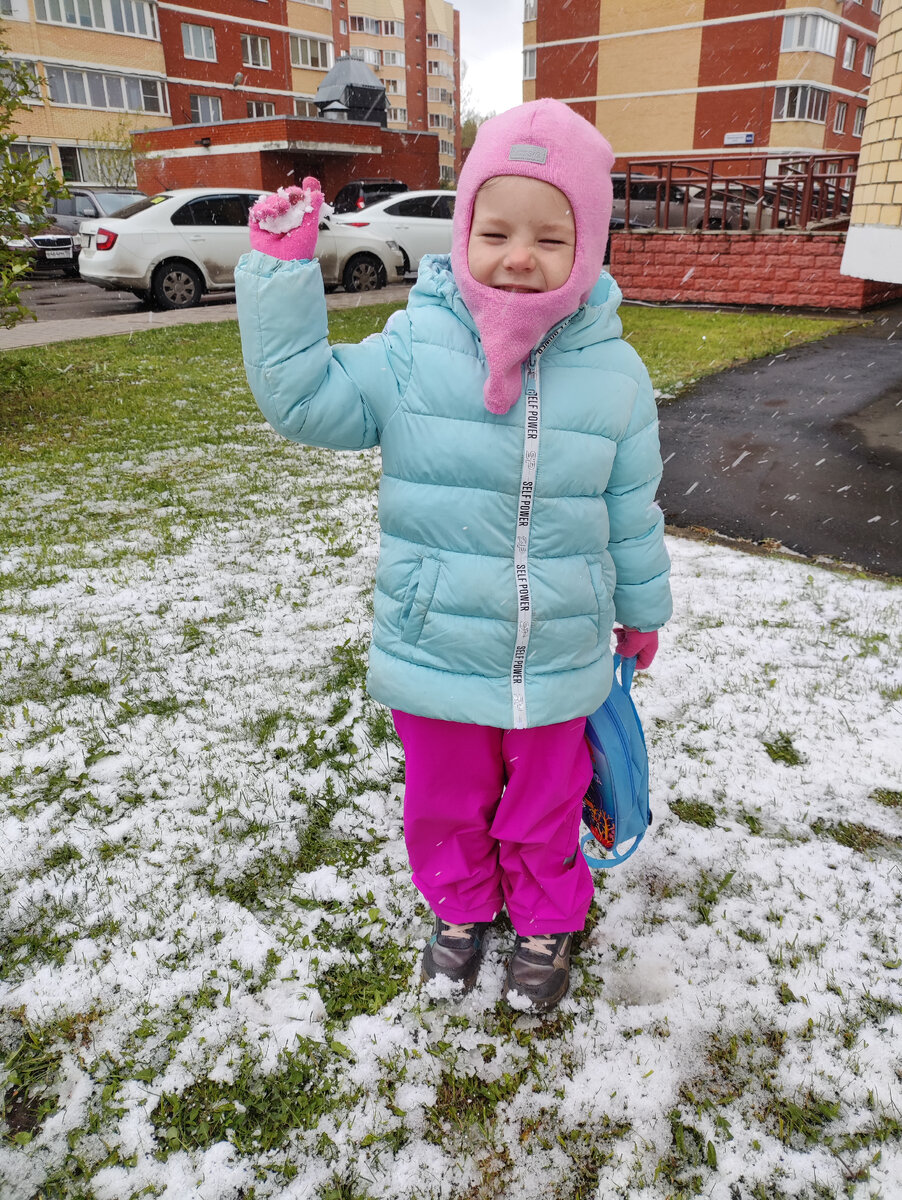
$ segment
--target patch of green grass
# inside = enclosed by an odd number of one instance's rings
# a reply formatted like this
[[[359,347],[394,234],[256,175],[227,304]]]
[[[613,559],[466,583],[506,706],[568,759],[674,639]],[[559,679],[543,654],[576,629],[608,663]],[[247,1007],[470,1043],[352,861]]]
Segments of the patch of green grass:
[[[812,831],[819,836],[827,836],[839,844],[862,853],[880,849],[892,848],[897,844],[895,840],[886,837],[879,832],[859,823],[851,822],[840,822],[833,824],[823,821],[815,821],[812,825]]]
[[[318,978],[317,983],[328,1017],[335,1021],[346,1023],[356,1016],[364,1014],[372,1015],[378,1012],[408,986],[413,969],[412,961],[397,942],[389,940],[379,944],[364,943],[351,937],[342,940],[342,948],[346,955],[346,962],[328,967]]]
[[[878,788],[870,793],[870,798],[874,800],[878,803],[887,807],[902,807],[902,791],[885,788]]]
[[[710,828],[716,825],[716,811],[710,804],[700,801],[691,801],[677,800],[668,803],[671,810],[681,821],[695,824],[705,828]]]
[[[797,750],[793,743],[791,734],[782,730],[771,740],[761,739],[770,759],[775,762],[781,762],[789,766],[796,766],[804,764],[807,760],[803,754]]]
[[[164,1158],[175,1151],[204,1149],[226,1139],[241,1153],[267,1152],[284,1145],[293,1131],[315,1129],[323,1116],[339,1108],[347,1108],[350,1098],[339,1091],[330,1068],[336,1056],[318,1043],[299,1037],[297,1049],[280,1054],[277,1068],[270,1074],[260,1074],[253,1058],[245,1053],[230,1084],[201,1078],[180,1093],[164,1093],[151,1117],[160,1145],[160,1156]]]
[[[625,305],[621,310],[625,336],[645,361],[655,386],[666,392],[680,391],[695,380],[751,359],[781,353],[792,346],[819,339],[862,323],[854,319],[820,319],[759,313],[713,312],[662,309]]]

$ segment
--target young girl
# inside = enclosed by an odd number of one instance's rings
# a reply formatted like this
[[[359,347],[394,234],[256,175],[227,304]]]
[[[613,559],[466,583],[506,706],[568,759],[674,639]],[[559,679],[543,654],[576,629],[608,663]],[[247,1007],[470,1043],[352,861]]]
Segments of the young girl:
[[[606,699],[612,680],[611,631],[616,617],[618,650],[649,666],[671,607],[662,514],[653,501],[661,470],[655,402],[647,373],[632,348],[620,339],[619,290],[602,268],[611,208],[611,148],[595,128],[559,101],[546,99],[522,105],[483,124],[460,176],[450,256],[425,256],[406,310],[393,315],[382,332],[357,345],[329,346],[322,280],[313,253],[322,198],[315,180],[259,202],[251,214],[251,246],[235,274],[246,374],[263,413],[276,430],[297,441],[341,450],[381,445],[380,546],[367,689],[391,709],[406,757],[405,837],[415,883],[435,915],[435,929],[422,957],[424,978],[446,977],[465,991],[475,982],[487,928],[505,903],[518,938],[507,968],[506,993],[514,1005],[550,1009],[568,990],[571,935],[584,927],[594,885],[578,844],[582,800],[591,774],[584,719]]]

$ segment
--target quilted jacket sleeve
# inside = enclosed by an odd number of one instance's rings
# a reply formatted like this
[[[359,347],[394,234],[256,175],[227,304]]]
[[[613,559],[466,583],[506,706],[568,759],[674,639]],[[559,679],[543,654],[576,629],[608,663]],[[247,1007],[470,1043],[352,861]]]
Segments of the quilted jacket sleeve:
[[[406,314],[395,314],[382,334],[374,335],[355,345],[332,347],[329,343],[325,300],[319,264],[315,261],[281,261],[254,250],[241,258],[235,272],[237,309],[244,361],[250,387],[265,418],[278,432],[295,441],[327,448],[353,450],[374,446],[400,398],[410,374],[410,339]]]
[[[664,517],[654,498],[662,475],[656,405],[652,385],[644,366],[639,362],[638,390],[629,424],[620,440],[605,495],[610,521],[609,551],[617,568],[614,600],[616,619],[623,624],[646,632],[660,628],[671,617],[672,605],[669,581],[670,563],[663,537]]]

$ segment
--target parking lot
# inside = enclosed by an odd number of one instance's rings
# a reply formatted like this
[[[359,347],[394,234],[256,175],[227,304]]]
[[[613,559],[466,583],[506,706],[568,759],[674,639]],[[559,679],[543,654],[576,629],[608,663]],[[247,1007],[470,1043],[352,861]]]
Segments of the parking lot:
[[[61,275],[38,277],[24,286],[21,293],[23,303],[35,313],[38,321],[85,319],[118,315],[137,315],[148,311],[130,291],[108,291],[78,279],[68,279]],[[234,304],[234,293],[229,292],[203,297],[202,306],[220,307]]]

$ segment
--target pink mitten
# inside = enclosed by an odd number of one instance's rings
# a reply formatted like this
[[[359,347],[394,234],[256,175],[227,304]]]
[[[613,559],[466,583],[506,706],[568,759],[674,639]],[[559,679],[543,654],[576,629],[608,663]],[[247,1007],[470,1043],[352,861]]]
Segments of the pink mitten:
[[[249,221],[251,247],[283,261],[310,259],[314,255],[318,232],[320,211],[324,198],[317,178],[309,176],[304,178],[302,187],[292,186],[261,197],[250,210]]]
[[[636,665],[638,669],[644,669],[650,666],[656,654],[658,647],[658,635],[657,631],[647,632],[641,632],[630,627],[616,627],[614,631],[616,642],[616,652],[623,658],[636,658]]]

